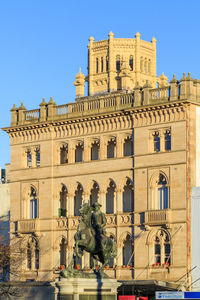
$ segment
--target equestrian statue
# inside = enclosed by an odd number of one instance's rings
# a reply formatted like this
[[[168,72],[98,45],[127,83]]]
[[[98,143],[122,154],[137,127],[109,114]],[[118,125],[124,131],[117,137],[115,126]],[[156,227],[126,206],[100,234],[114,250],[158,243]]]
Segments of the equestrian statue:
[[[117,253],[117,247],[115,241],[110,237],[106,236],[106,232],[105,228],[106,222],[106,217],[104,213],[100,209],[101,205],[96,201],[91,207],[88,203],[83,203],[79,211],[81,218],[78,226],[77,231],[74,236],[75,243],[73,257],[69,267],[61,272],[61,276],[66,277],[74,276],[76,272],[74,272],[73,268],[75,264],[76,257],[81,258],[84,251],[89,252],[93,259],[93,261],[98,261],[102,264],[98,272],[102,272],[105,267],[109,264],[109,259],[116,257]]]

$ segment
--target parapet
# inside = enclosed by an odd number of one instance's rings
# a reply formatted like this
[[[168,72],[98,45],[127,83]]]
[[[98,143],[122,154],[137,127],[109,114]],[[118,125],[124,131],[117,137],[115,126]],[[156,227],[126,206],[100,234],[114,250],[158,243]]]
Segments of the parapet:
[[[136,108],[163,104],[171,102],[190,101],[195,102],[200,104],[200,79],[192,79],[190,72],[186,78],[185,72],[179,82],[174,75],[172,80],[168,83],[164,75],[160,76],[160,88],[153,88],[148,81],[142,87],[137,83],[135,87],[130,91],[113,92],[95,96],[81,97],[74,102],[62,105],[56,105],[52,97],[48,103],[43,99],[39,109],[28,110],[27,111],[22,102],[20,107],[18,108],[14,105],[11,111],[11,127],[53,121],[57,121],[81,117],[91,116],[97,114],[115,112],[126,109]]]

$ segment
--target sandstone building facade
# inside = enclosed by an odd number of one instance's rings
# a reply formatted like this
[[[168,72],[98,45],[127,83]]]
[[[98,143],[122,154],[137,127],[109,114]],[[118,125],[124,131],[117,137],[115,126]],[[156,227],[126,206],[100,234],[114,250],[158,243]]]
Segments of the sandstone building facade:
[[[77,75],[74,83],[76,87],[76,102],[57,106],[52,97],[48,103],[43,99],[40,108],[27,111],[23,104],[18,108],[14,105],[11,111],[11,125],[3,129],[10,135],[11,153],[10,187],[11,191],[11,236],[20,241],[23,245],[20,279],[55,280],[60,265],[68,265],[71,258],[74,243],[73,238],[79,219],[78,209],[83,201],[92,203],[96,201],[100,202],[107,219],[106,232],[117,241],[118,254],[106,272],[120,280],[144,280],[157,279],[169,282],[186,282],[186,289],[191,284],[191,229],[190,200],[192,187],[200,186],[200,81],[192,79],[191,75],[183,76],[179,81],[174,77],[169,83],[163,73],[158,79],[156,72],[156,40],[153,38],[151,43],[141,40],[138,32],[135,39],[116,39],[111,32],[108,40],[95,42],[91,37],[89,45],[88,74],[86,78],[80,71]],[[86,252],[80,264],[86,269],[90,267],[90,256]],[[84,83],[88,81],[88,96],[84,96]]]

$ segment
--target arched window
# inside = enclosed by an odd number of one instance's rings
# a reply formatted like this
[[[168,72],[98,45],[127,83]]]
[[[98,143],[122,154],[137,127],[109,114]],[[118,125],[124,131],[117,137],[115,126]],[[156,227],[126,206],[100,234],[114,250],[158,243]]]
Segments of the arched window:
[[[115,151],[116,143],[115,138],[113,138],[109,140],[107,146],[107,158],[114,158],[115,156]]]
[[[129,65],[132,72],[133,69],[133,56],[131,55],[129,59]]]
[[[34,238],[36,237],[30,237],[27,246],[27,268],[28,270],[37,269],[35,270],[39,269],[39,248],[38,241]]]
[[[60,193],[60,207],[58,211],[58,216],[61,217],[66,217],[67,205],[67,190],[66,185],[65,187],[63,184],[62,189]]]
[[[116,69],[119,73],[120,69],[120,57],[118,54],[116,57]]]
[[[168,209],[170,205],[169,204],[169,187],[166,176],[162,173],[160,172],[158,176],[153,180],[152,180],[150,188],[151,196],[151,209]]]
[[[115,186],[113,181],[110,181],[109,187],[107,188],[106,199],[106,214],[113,214],[114,212],[114,207],[115,191]]]
[[[60,265],[64,265],[66,268],[66,248],[67,250],[66,246],[66,242],[64,238],[62,238],[60,245]]]
[[[102,69],[104,69],[103,58],[102,56],[101,59],[101,72],[105,71]]]
[[[64,164],[68,163],[68,145],[63,145],[60,149],[60,164]]]
[[[99,186],[95,181],[91,190],[90,199],[90,205],[95,204],[93,203],[98,202],[99,188]]]
[[[77,191],[76,189],[74,200],[74,216],[78,216],[80,215],[79,210],[82,204],[83,193],[83,189],[81,185],[82,184],[78,184]]]
[[[155,235],[154,240],[153,250],[154,252],[154,259],[153,264],[158,265],[156,266],[166,265],[170,265],[171,263],[171,248],[169,234],[164,230],[159,230],[157,234]]]
[[[124,142],[124,156],[129,156],[133,155],[133,144],[132,139],[131,137],[127,137]]]
[[[75,153],[75,162],[82,162],[83,158],[83,145],[84,144],[80,143],[76,146]]]
[[[133,264],[133,247],[130,235],[127,235],[127,236],[123,244],[123,265],[127,266],[128,265],[132,266]]]
[[[33,187],[31,187],[30,200],[30,218],[33,219],[38,218],[38,203],[36,191]]]
[[[99,70],[98,59],[99,58],[96,58],[96,72],[97,74]]]
[[[133,212],[134,206],[134,195],[133,188],[129,179],[128,178],[125,187],[124,185],[123,198],[123,212]]]
[[[91,160],[98,160],[99,158],[99,141],[96,141],[92,143],[91,148]]]

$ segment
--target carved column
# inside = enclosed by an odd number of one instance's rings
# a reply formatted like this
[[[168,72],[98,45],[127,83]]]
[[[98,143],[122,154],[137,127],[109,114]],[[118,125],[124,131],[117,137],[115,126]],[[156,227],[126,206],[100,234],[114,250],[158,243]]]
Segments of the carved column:
[[[106,213],[106,193],[107,192],[103,191],[99,194],[99,203],[103,206],[101,208],[102,212]]]
[[[67,209],[68,216],[72,216],[70,217],[74,216],[74,195],[75,197],[74,193],[70,192],[72,193],[68,194]]]
[[[116,209],[117,213],[122,213],[123,209],[123,191],[121,188],[119,191],[119,188],[116,192]]]

